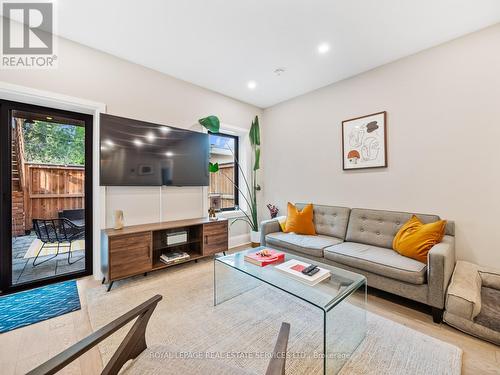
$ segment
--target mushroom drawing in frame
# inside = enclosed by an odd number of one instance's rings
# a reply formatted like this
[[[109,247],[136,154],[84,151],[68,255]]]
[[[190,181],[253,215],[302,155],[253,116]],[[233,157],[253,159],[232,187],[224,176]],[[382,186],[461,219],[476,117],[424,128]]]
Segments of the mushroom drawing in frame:
[[[343,121],[342,124],[342,141],[343,163],[343,170],[360,169],[387,167],[387,134],[386,130],[387,126],[387,116],[385,111]]]

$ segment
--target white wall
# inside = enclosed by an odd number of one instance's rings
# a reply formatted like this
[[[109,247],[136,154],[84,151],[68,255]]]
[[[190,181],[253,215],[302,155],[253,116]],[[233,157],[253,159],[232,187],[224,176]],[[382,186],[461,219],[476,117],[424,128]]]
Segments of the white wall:
[[[122,116],[184,128],[201,128],[196,125],[199,118],[213,114],[218,115],[222,122],[248,130],[254,116],[263,114],[260,109],[191,84],[64,39],[58,38],[58,68],[54,70],[0,70],[0,81],[105,104],[109,114]],[[100,227],[108,227],[112,225],[112,211],[117,208],[124,208],[126,224],[144,223],[156,220],[159,216],[159,188],[101,188],[102,207],[95,207],[104,222]],[[162,215],[164,220],[206,216],[203,204],[204,196],[202,188],[163,188]],[[241,222],[232,226],[230,243],[234,244],[249,237],[249,229]],[[96,258],[99,250],[95,248]]]
[[[294,99],[265,110],[263,133],[264,198],[266,202],[277,203],[284,211],[287,200],[346,206],[433,213],[456,222],[457,257],[486,265],[500,267],[500,231],[499,227],[500,205],[500,25],[492,27]],[[343,120],[380,111],[388,111],[388,169],[342,172],[341,145],[341,124]]]

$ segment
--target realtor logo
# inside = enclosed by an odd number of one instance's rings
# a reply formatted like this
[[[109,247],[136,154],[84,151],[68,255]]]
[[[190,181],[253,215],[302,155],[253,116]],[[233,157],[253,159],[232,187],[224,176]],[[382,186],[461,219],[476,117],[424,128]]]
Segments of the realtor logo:
[[[27,3],[11,1],[4,1],[2,5],[3,16],[2,39],[2,68],[54,68],[58,57],[54,53],[54,7],[52,2],[35,2]]]

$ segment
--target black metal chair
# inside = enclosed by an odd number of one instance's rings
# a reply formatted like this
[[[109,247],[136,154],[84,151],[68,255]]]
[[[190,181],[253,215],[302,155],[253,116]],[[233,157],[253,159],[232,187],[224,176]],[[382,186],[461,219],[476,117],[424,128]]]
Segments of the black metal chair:
[[[33,228],[37,237],[42,243],[42,245],[37,254],[33,262],[33,267],[37,266],[50,260],[58,256],[61,248],[69,247],[68,252],[68,264],[73,264],[84,258],[84,256],[80,257],[74,261],[71,261],[72,254],[71,250],[72,242],[78,240],[85,238],[85,227],[76,225],[66,218],[61,218],[59,219],[33,219]],[[36,262],[42,250],[47,247],[57,248],[55,255],[36,264]]]
[[[69,219],[72,223],[78,225],[76,226],[84,227],[85,225],[85,209],[66,209],[58,212],[58,218],[64,218]]]

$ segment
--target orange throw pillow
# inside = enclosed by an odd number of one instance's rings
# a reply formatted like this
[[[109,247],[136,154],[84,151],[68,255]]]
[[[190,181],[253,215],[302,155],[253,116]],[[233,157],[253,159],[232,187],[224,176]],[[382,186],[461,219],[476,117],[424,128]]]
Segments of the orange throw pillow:
[[[406,222],[400,229],[393,240],[393,249],[401,255],[415,259],[423,263],[427,263],[427,257],[428,253],[433,246],[441,241],[444,235],[446,224],[446,220],[441,220],[431,223],[423,224],[414,214],[411,219]]]
[[[299,234],[310,235],[314,235],[316,234],[313,221],[313,204],[306,205],[300,212],[292,203],[288,202],[287,210],[288,212],[284,232],[287,233],[293,232]]]

